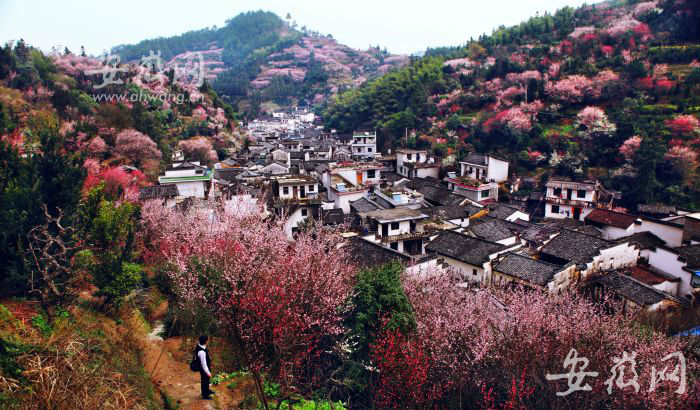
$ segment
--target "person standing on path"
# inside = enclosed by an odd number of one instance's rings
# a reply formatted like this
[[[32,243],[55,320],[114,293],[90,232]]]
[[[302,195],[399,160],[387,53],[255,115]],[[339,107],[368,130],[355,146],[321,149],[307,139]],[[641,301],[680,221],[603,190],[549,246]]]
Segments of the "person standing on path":
[[[198,362],[201,381],[201,393],[203,400],[211,399],[211,394],[216,393],[211,390],[209,386],[211,375],[211,359],[206,345],[208,340],[208,335],[201,335],[199,338],[199,343],[194,351]]]

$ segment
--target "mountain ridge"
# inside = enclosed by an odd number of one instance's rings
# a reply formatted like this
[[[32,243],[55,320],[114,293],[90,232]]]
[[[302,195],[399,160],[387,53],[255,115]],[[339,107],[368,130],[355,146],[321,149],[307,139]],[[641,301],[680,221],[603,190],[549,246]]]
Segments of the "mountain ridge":
[[[355,87],[368,79],[409,63],[409,56],[393,55],[382,49],[356,50],[339,43],[329,35],[323,35],[304,27],[297,29],[295,23],[283,20],[274,13],[260,10],[242,13],[227,21],[225,26],[192,31],[176,36],[155,38],[128,45],[120,45],[113,48],[112,53],[118,54],[123,61],[136,61],[152,52],[159,51],[162,58],[171,64],[180,59],[186,59],[192,52],[202,52],[207,72],[206,77],[221,96],[228,101],[241,104],[243,110],[255,114],[258,110],[245,103],[252,101],[273,101],[278,103],[308,105],[321,103],[327,96],[349,88]]]

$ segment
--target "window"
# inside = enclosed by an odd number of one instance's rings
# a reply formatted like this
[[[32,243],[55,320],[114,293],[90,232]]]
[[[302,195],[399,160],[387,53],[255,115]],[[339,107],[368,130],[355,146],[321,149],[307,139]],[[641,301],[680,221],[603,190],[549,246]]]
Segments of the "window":
[[[305,208],[301,210],[301,215],[304,217],[308,216],[308,209],[305,209]]]
[[[561,197],[562,193],[562,188],[554,188],[553,193],[553,195],[557,197]]]
[[[314,192],[315,188],[315,186],[313,185],[309,185],[308,188],[308,192]]]
[[[399,226],[399,222],[392,222],[390,227],[391,227],[392,230],[398,230],[400,225]]]
[[[287,186],[283,187],[283,193],[284,195],[288,195],[289,193],[289,187],[285,187]]]
[[[372,152],[372,148],[370,147],[368,147],[367,150],[367,152]]]
[[[394,250],[398,250],[398,242],[394,242],[390,243],[390,248]]]
[[[480,198],[488,198],[490,194],[490,191],[488,190],[482,190],[484,191],[480,191]]]
[[[578,198],[585,198],[586,196],[586,190],[578,190],[577,193]]]
[[[473,275],[476,276],[478,274],[477,269],[473,269]]]
[[[367,173],[367,178],[370,179],[376,178],[376,170],[368,170]]]
[[[560,207],[557,205],[552,205],[551,210],[551,212],[555,214],[559,214],[560,212]]]

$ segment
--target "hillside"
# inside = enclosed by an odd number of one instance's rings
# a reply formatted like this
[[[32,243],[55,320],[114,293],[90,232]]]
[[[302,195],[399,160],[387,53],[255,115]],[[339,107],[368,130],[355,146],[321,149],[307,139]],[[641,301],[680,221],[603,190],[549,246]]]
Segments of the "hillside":
[[[471,150],[494,151],[510,158],[520,176],[536,175],[548,168],[554,172],[575,178],[598,176],[611,188],[621,190],[628,207],[643,202],[660,202],[696,208],[700,197],[700,187],[695,176],[700,138],[698,120],[700,112],[700,35],[698,29],[699,3],[691,1],[613,1],[562,10],[530,19],[517,26],[499,29],[463,46],[428,49],[425,56],[408,67],[395,71],[336,97],[323,111],[326,128],[345,132],[364,127],[378,129],[384,149],[405,143],[411,146],[430,147],[449,162]],[[406,131],[414,136],[402,143]]]
[[[242,111],[256,113],[257,104],[266,101],[288,104],[295,103],[304,105],[320,103],[327,96],[358,85],[370,78],[408,63],[407,56],[390,55],[384,50],[373,48],[363,51],[353,49],[339,43],[329,35],[323,35],[303,27],[296,29],[296,22],[285,21],[273,13],[258,11],[241,14],[227,21],[224,27],[216,27],[185,33],[179,36],[146,40],[134,45],[115,46],[112,52],[118,54],[123,61],[137,61],[151,52],[160,51],[166,67],[185,62],[196,52],[202,52],[207,77],[212,83],[215,90],[226,100],[241,104]]]

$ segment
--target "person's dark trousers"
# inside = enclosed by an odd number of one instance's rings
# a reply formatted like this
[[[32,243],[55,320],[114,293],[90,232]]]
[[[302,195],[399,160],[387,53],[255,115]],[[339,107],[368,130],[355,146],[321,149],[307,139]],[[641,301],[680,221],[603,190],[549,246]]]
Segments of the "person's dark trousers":
[[[211,394],[211,391],[209,387],[210,379],[210,378],[205,372],[201,371],[200,370],[201,386],[201,393],[203,398],[209,398]]]

